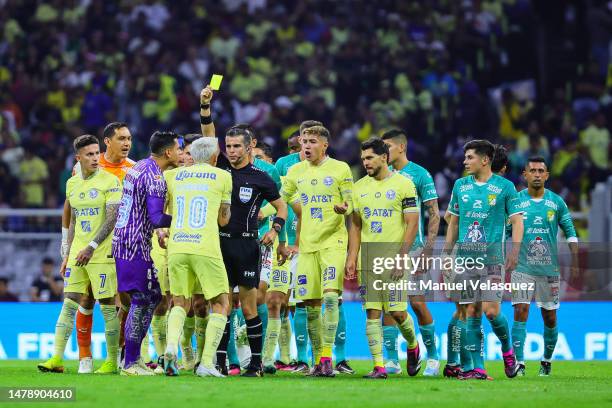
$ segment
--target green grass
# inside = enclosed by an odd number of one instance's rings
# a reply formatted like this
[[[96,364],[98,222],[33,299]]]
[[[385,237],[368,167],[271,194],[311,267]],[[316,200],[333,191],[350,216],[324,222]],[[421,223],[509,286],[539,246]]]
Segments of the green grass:
[[[492,407],[510,406],[515,407],[552,406],[556,408],[580,406],[612,406],[612,362],[553,362],[553,376],[546,378],[538,377],[539,362],[527,362],[527,376],[513,379],[504,378],[502,362],[488,362],[489,373],[495,381],[462,381],[439,378],[426,378],[421,375],[411,378],[406,375],[392,376],[386,381],[365,380],[360,377],[369,371],[371,364],[368,360],[351,362],[358,373],[352,376],[341,375],[334,378],[305,378],[300,375],[283,373],[263,378],[200,378],[183,371],[178,378],[76,375],[77,362],[67,362],[65,374],[40,373],[36,368],[37,361],[21,361],[9,360],[0,362],[0,386],[53,387],[69,386],[76,387],[76,404],[65,403],[67,407],[73,406],[94,407],[112,407],[155,406],[175,408],[208,407],[239,407],[243,408],[270,407],[321,407],[332,408],[341,407],[458,406],[487,404]],[[59,406],[55,403],[22,403],[12,406],[25,407]]]

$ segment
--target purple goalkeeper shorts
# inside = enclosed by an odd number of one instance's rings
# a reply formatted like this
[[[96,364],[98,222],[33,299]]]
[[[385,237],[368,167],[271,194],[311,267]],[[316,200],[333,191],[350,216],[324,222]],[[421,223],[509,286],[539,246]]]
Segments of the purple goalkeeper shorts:
[[[132,260],[126,260],[118,258],[115,258],[118,283],[118,292],[128,292],[134,290],[146,293],[157,288],[159,291],[159,284],[156,272],[152,261],[147,261],[137,257]]]

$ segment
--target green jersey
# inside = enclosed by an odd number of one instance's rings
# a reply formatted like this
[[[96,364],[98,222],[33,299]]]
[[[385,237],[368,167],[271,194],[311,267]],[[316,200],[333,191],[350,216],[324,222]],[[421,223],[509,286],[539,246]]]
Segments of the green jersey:
[[[280,176],[282,182],[287,174],[289,168],[301,161],[299,153],[294,153],[282,157],[278,159],[275,165],[278,172]],[[297,218],[291,207],[292,206],[288,206],[288,215],[285,226],[287,239],[287,245],[295,245],[297,223]]]
[[[518,194],[519,204],[523,213],[524,231],[523,243],[520,253],[517,270],[530,275],[547,276],[559,276],[559,267],[557,253],[557,233],[560,226],[569,242],[577,242],[577,236],[568,207],[561,197],[546,188],[542,199],[534,199],[529,195],[528,190],[524,189]]]
[[[481,261],[487,265],[503,264],[504,259],[503,246],[505,242],[505,233],[506,219],[522,212],[519,205],[517,192],[512,182],[500,176],[493,174],[487,182],[476,182],[473,176],[463,177],[455,182],[449,204],[448,211],[459,218],[459,231],[458,240],[459,246],[457,256],[474,258],[478,257],[485,258]]]
[[[254,158],[253,166],[267,173],[271,177],[280,192],[281,186],[281,179],[277,170],[274,165],[258,158]],[[260,238],[268,232],[270,228],[270,224],[268,219],[264,219],[260,224],[259,229],[259,236]],[[261,206],[263,207],[267,202],[264,199]],[[282,231],[280,235],[283,235]]]
[[[412,180],[415,186],[417,194],[417,206],[419,210],[419,226],[412,250],[416,250],[424,246],[425,240],[424,234],[425,208],[423,204],[428,201],[437,199],[438,197],[432,176],[425,168],[411,161],[406,166],[397,172]]]

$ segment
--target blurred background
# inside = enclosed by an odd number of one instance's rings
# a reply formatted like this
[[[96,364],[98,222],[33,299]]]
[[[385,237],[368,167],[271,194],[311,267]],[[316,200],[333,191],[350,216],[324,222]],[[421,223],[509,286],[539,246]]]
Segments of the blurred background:
[[[610,43],[612,28],[612,1],[447,0],[409,1],[196,0],[192,1],[0,0],[0,300],[6,291],[23,300],[56,299],[59,256],[60,209],[74,162],[71,141],[85,132],[99,135],[109,121],[127,121],[134,139],[130,158],[137,160],[146,156],[149,136],[155,129],[171,129],[180,133],[199,132],[199,92],[214,72],[224,74],[224,81],[213,102],[213,118],[219,136],[235,122],[249,122],[260,139],[271,145],[274,158],[286,154],[287,139],[305,119],[321,120],[334,136],[331,155],[352,165],[356,177],[360,175],[359,142],[395,126],[406,130],[410,140],[409,158],[427,168],[434,176],[442,210],[446,208],[453,182],[462,175],[462,146],[468,139],[483,138],[507,146],[510,156],[509,178],[522,189],[520,173],[527,157],[536,154],[548,159],[551,176],[548,187],[562,196],[573,213],[581,240],[608,242],[612,228],[610,167],[610,125],[612,121],[612,70],[610,66]],[[38,279],[47,286],[35,291]]]

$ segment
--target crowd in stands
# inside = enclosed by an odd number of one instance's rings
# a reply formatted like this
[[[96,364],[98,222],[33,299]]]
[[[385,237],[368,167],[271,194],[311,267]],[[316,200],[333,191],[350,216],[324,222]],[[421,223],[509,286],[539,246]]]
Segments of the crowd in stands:
[[[113,1],[95,0],[0,0],[0,207],[57,208],[64,200],[65,183],[73,167],[72,139],[84,133],[100,134],[107,121],[127,121],[135,140],[130,157],[138,160],[147,154],[146,142],[155,128],[189,132],[198,130],[198,93],[214,73],[224,74],[224,82],[214,98],[213,115],[218,136],[236,122],[250,122],[260,138],[271,145],[275,158],[286,153],[286,141],[304,119],[321,120],[333,134],[333,156],[348,162],[359,173],[359,141],[393,127],[405,129],[410,137],[409,156],[434,174],[444,210],[454,180],[462,175],[462,144],[470,138],[485,138],[508,146],[511,165],[507,176],[520,186],[520,172],[528,155],[543,155],[549,162],[552,179],[549,187],[562,194],[573,211],[587,210],[589,189],[610,174],[611,75],[607,78],[612,15],[608,2],[591,1],[586,9],[563,3],[561,22],[564,29],[556,40],[564,46],[587,51],[566,79],[554,74],[557,67],[543,64],[538,57],[545,45],[536,40],[549,11],[528,0],[432,0],[428,1],[236,0]],[[583,24],[587,29],[579,36],[572,34]],[[514,86],[520,81],[528,87]]]

